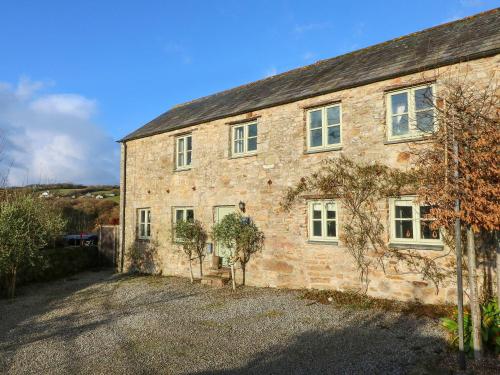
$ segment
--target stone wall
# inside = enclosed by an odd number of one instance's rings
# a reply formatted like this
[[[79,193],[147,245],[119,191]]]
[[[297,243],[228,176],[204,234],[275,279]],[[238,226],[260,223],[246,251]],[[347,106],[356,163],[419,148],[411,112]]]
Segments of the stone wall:
[[[384,90],[401,85],[409,85],[436,78],[437,91],[442,80],[450,76],[467,74],[468,79],[486,82],[499,63],[499,55],[470,62],[371,84],[198,125],[184,129],[126,142],[126,153],[122,150],[122,173],[126,154],[126,184],[122,184],[122,202],[126,199],[124,223],[125,227],[125,250],[135,241],[137,208],[151,207],[152,212],[152,234],[159,245],[158,260],[163,274],[188,276],[188,265],[181,251],[171,240],[173,206],[192,206],[195,210],[195,217],[210,228],[214,221],[214,206],[237,205],[241,201],[246,202],[246,212],[266,234],[265,250],[250,261],[247,268],[247,284],[266,287],[338,289],[360,289],[359,274],[352,259],[340,242],[338,246],[308,242],[306,201],[299,201],[290,212],[280,211],[279,203],[286,189],[316,169],[321,161],[328,158],[337,158],[342,154],[360,161],[376,160],[392,167],[408,168],[409,142],[387,143],[386,135]],[[429,303],[455,300],[453,284],[445,283],[437,294],[434,286],[417,275],[399,274],[397,264],[393,264],[384,272],[379,269],[371,272],[368,293],[374,296],[404,300],[419,300]],[[306,137],[305,108],[318,104],[333,101],[342,102],[342,150],[313,153],[306,153]],[[258,116],[258,153],[252,156],[235,158],[230,156],[229,144],[230,122]],[[186,171],[174,171],[175,136],[192,131],[193,147],[193,168]],[[423,254],[431,256],[448,253],[444,250],[419,250]],[[380,209],[385,216],[388,212],[388,202],[380,202]],[[442,262],[453,265],[453,253],[443,258]],[[207,256],[205,268],[209,267],[211,259]],[[341,207],[338,220],[342,221]]]

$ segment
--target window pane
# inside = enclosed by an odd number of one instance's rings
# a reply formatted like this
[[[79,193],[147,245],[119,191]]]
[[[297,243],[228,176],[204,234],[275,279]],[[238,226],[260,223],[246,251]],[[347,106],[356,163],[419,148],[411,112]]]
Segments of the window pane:
[[[183,210],[176,210],[176,222],[184,220],[183,216],[184,216],[183,214]]]
[[[150,223],[151,221],[151,211],[149,210],[147,210],[147,222]]]
[[[421,234],[421,238],[424,239],[433,239],[437,240],[440,239],[440,234],[438,229],[435,229],[431,227],[432,223],[432,221],[426,221],[422,220],[420,223]]]
[[[235,153],[242,153],[243,151],[243,144],[244,146],[243,140],[239,140],[235,141]]]
[[[247,147],[247,151],[255,151],[257,148],[257,138],[249,138],[248,141]]]
[[[145,222],[145,210],[140,210],[140,222],[143,223]]]
[[[327,125],[340,124],[340,108],[337,106],[326,109],[328,110],[327,111]]]
[[[184,155],[183,153],[179,153],[178,156],[178,164],[179,166],[183,166],[185,165],[184,160]]]
[[[336,237],[336,221],[328,221],[327,224],[327,236],[330,237]]]
[[[404,218],[411,219],[413,218],[412,213],[412,207],[410,206],[396,206],[395,208],[396,218]]]
[[[430,215],[431,206],[420,206],[420,234],[422,239],[440,239],[440,234],[438,229],[431,228],[433,221]]]
[[[322,209],[321,204],[314,204],[313,207],[313,219],[321,219],[322,217]]]
[[[184,148],[184,139],[180,138],[182,139],[178,139],[178,152],[183,152]]]
[[[396,238],[412,239],[413,237],[413,224],[411,220],[396,220]]]
[[[340,126],[331,126],[333,127],[328,127],[328,144],[336,144],[340,143]]]
[[[193,137],[189,136],[185,139],[187,140],[187,145],[186,149],[188,150],[192,150],[192,138]]]
[[[235,139],[243,139],[244,135],[244,127],[239,127],[235,128]]]
[[[312,129],[317,128],[321,128],[322,124],[322,110],[317,110],[315,111],[311,111],[310,114],[310,128]]]
[[[248,137],[256,137],[257,135],[257,124],[253,124],[248,126]]]
[[[144,237],[145,235],[145,224],[141,223],[140,226],[140,237]]]
[[[322,225],[321,221],[313,221],[313,236],[320,237],[322,236]]]
[[[415,102],[415,109],[418,110],[430,108],[434,107],[433,106],[433,98],[432,87],[426,87],[419,89],[415,90],[414,94]]]
[[[334,209],[333,210],[333,205],[328,205],[327,208],[327,219],[335,219],[336,217],[336,213]]]
[[[393,116],[392,119],[392,135],[400,135],[407,134],[409,130],[408,123],[408,115],[404,114],[406,115]]]
[[[186,221],[194,221],[194,211],[191,209],[187,209],[186,212]]]
[[[146,237],[150,237],[150,224],[147,224],[146,227]]]
[[[310,135],[310,146],[313,147],[321,146],[322,144],[322,128],[318,129],[311,130]]]
[[[430,110],[426,111],[416,112],[416,123],[417,129],[423,132],[432,132],[434,128],[434,115],[433,110]]]
[[[191,151],[187,152],[187,156],[186,154],[187,158],[186,165],[191,165],[192,160]]]
[[[391,95],[391,102],[392,114],[398,114],[407,113],[408,111],[408,102],[407,93],[405,92],[403,93],[402,93]]]

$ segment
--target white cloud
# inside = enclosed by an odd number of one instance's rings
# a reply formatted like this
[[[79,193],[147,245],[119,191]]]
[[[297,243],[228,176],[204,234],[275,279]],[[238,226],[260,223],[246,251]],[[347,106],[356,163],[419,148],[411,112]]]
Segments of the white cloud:
[[[32,81],[28,78],[24,76],[22,77],[21,77],[18,83],[15,93],[19,98],[23,99],[28,98],[34,94],[34,93],[42,88],[46,85],[44,82],[40,81]]]
[[[33,82],[26,78],[22,78],[16,87],[0,82],[0,128],[5,144],[2,165],[4,171],[9,166],[9,185],[20,185],[29,183],[70,182],[92,184],[117,183],[119,174],[119,146],[92,119],[97,110],[97,102],[77,94],[41,94],[40,90],[44,85],[38,82]]]
[[[52,95],[47,95],[31,102],[31,108],[36,112],[49,115],[66,115],[78,117],[83,119],[87,119],[95,113],[96,106],[96,102],[75,94],[56,94]]]

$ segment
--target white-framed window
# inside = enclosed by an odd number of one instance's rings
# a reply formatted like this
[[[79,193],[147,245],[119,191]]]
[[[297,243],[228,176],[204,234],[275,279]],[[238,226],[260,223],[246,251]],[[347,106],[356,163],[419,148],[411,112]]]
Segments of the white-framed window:
[[[405,196],[407,197],[393,198],[390,199],[390,242],[396,244],[429,244],[442,245],[442,237],[439,229],[432,226],[434,220],[430,215],[431,206],[420,205],[415,202],[415,197],[411,196]]]
[[[138,238],[141,239],[149,239],[151,236],[151,212],[150,208],[141,208],[143,209],[138,209],[137,213],[138,231]]]
[[[338,206],[336,202],[331,200],[308,201],[308,215],[309,239],[316,241],[334,241],[338,240]]]
[[[421,137],[434,131],[436,115],[435,114],[435,84],[418,86],[387,93],[386,98],[386,107],[388,130],[388,140],[410,139],[417,137]]]
[[[237,155],[251,154],[257,152],[258,128],[258,122],[249,122],[251,123],[240,124],[233,126],[231,131],[232,135],[232,155],[239,156]]]
[[[308,150],[317,150],[335,148],[339,147],[341,145],[342,137],[342,113],[340,104],[335,104],[333,105],[307,110],[307,146]]]
[[[192,161],[192,134],[185,134],[187,135],[180,136],[176,138],[176,169],[187,169],[191,167]]]
[[[175,233],[175,226],[177,222],[182,221],[194,221],[194,211],[193,207],[174,207],[173,210],[173,225],[174,231]],[[174,239],[177,240],[177,236],[174,234]]]

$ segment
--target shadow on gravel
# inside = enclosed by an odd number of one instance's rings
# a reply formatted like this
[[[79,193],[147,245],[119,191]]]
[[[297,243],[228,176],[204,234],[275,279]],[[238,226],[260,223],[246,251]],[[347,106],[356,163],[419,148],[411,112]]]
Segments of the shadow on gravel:
[[[39,318],[63,305],[68,297],[95,284],[113,281],[111,268],[94,272],[90,271],[75,275],[67,278],[54,281],[34,283],[19,288],[17,296],[13,299],[0,299],[0,373],[8,368],[8,359],[23,345],[62,334],[53,328],[60,325],[62,320],[67,329],[66,334],[71,330],[72,324],[79,313],[68,313],[63,316],[38,322]],[[97,322],[84,327],[79,327],[79,332],[95,328],[97,324],[102,324],[106,322]]]
[[[379,315],[375,314],[371,319],[365,320],[358,326],[348,326],[340,329],[322,330],[312,330],[297,336],[293,340],[284,345],[276,345],[265,351],[251,357],[245,365],[229,369],[197,372],[192,374],[204,375],[213,374],[219,375],[238,374],[388,374],[450,374],[449,370],[437,367],[439,363],[446,355],[446,341],[435,337],[422,336],[417,333],[419,324],[413,325],[413,331],[401,336],[401,328],[408,325],[408,316],[403,316],[388,326],[382,323]]]
[[[32,284],[21,288],[19,296],[12,300],[0,299],[0,374],[11,371],[11,359],[26,347],[42,347],[49,343],[63,346],[57,352],[62,356],[55,361],[48,359],[46,363],[38,364],[36,368],[50,374],[56,368],[64,367],[66,373],[81,373],[86,361],[102,354],[98,346],[86,348],[86,353],[81,353],[75,343],[78,338],[97,331],[101,327],[109,328],[113,323],[121,318],[160,308],[170,302],[195,296],[200,293],[185,293],[173,291],[160,292],[144,301],[141,295],[125,299],[120,306],[113,306],[113,293],[125,282],[127,286],[134,282],[143,283],[142,277],[131,275],[114,275],[111,270],[103,270],[96,272],[87,272],[62,280]],[[126,346],[119,349],[127,353],[122,360],[128,362],[128,367],[137,368],[136,354],[132,348]],[[146,371],[146,364],[142,363],[140,368]],[[20,369],[15,369],[13,373],[18,373]],[[150,291],[145,288],[144,294]],[[79,353],[76,359],[75,353]],[[123,341],[127,341],[124,336]]]

